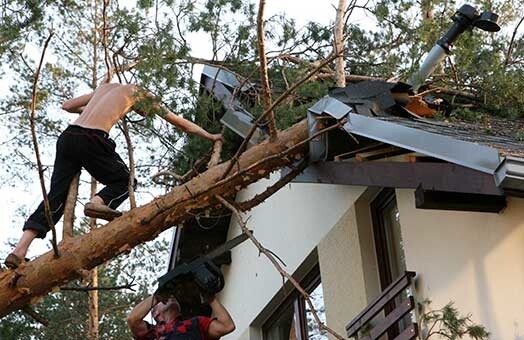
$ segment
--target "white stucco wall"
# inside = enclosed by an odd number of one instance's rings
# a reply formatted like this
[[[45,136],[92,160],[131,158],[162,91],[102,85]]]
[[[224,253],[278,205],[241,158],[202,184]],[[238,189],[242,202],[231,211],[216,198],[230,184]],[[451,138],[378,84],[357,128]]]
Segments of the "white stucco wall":
[[[293,273],[300,264],[361,194],[364,188],[319,184],[291,184],[283,188],[265,202],[251,211],[248,226],[263,245],[277,254],[286,263],[288,272]],[[232,265],[223,267],[226,284],[224,290],[220,293],[220,297],[236,323],[237,329],[224,339],[245,339],[254,337],[249,335],[249,325],[282,286],[282,280],[279,274],[265,257],[259,254],[254,245],[249,240],[232,250]],[[256,193],[262,191],[280,176],[276,175],[269,180],[262,180],[252,185],[238,195],[236,200],[240,201],[250,198]],[[228,239],[240,234],[240,228],[233,221],[229,231]]]
[[[524,200],[515,198],[508,199],[508,206],[501,214],[424,210],[415,208],[413,190],[397,190],[397,199],[408,270],[416,271],[420,279],[417,292],[420,298],[430,298],[434,309],[442,307],[450,301],[454,301],[457,308],[464,314],[471,313],[473,320],[486,326],[491,333],[494,340],[524,340]]]
[[[366,292],[366,286],[363,261],[361,254],[360,239],[356,225],[357,220],[355,211],[352,206],[342,217],[318,245],[318,253],[326,311],[327,325],[341,336],[345,337],[345,327],[352,316],[357,314],[367,305]],[[328,334],[331,340],[336,338]]]

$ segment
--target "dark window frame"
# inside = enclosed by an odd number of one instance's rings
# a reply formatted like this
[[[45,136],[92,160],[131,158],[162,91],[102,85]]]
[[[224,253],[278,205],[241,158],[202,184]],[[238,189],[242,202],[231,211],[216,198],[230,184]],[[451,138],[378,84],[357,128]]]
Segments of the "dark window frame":
[[[390,259],[391,250],[387,247],[389,242],[386,229],[387,225],[384,218],[384,212],[393,204],[397,205],[395,189],[391,188],[386,188],[381,191],[371,203],[370,205],[375,246],[377,258],[378,270],[380,281],[380,287],[381,291],[387,288],[398,277],[393,277]],[[403,325],[398,325],[391,328],[388,334],[388,339],[394,339],[406,327]],[[385,306],[384,311],[387,315],[395,309],[400,300],[396,301],[392,301],[387,305]]]
[[[275,310],[272,314],[264,323],[262,327],[263,340],[269,340],[267,336],[267,331],[275,324],[286,309],[292,306],[294,315],[298,315],[298,325],[295,325],[296,335],[297,340],[307,340],[307,331],[306,302],[302,294],[295,289],[293,290],[282,302]],[[309,294],[322,282],[320,274],[320,269],[319,264],[316,264],[309,272],[300,283],[301,287]]]
[[[384,290],[388,285],[392,283],[395,278],[392,277],[392,272],[390,263],[388,260],[390,254],[387,243],[388,243],[385,231],[385,225],[384,216],[382,213],[389,205],[396,201],[395,190],[388,188],[381,191],[377,197],[370,204],[375,245],[377,256],[378,271],[379,273],[381,290]]]

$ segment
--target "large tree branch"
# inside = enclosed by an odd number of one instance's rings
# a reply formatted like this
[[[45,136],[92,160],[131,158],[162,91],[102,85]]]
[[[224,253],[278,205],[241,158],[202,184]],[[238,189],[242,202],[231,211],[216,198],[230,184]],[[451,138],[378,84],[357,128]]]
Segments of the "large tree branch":
[[[87,338],[90,340],[94,340],[98,339],[99,329],[98,297],[98,290],[93,290],[88,292],[88,306],[89,314],[88,321]],[[98,267],[92,268],[87,277],[90,286],[98,286]],[[97,180],[93,177],[91,179],[90,196],[91,200],[96,194],[97,188]],[[96,218],[90,218],[89,221],[90,231],[94,231],[97,227]]]
[[[307,167],[308,163],[307,159],[303,159],[297,167],[293,167],[291,171],[279,180],[269,187],[263,192],[254,196],[254,197],[249,200],[242,202],[237,203],[238,208],[243,211],[247,211],[258,205],[263,202],[287,184],[297,176]]]
[[[278,134],[279,138],[275,143],[265,142],[248,149],[237,161],[239,171],[225,180],[221,180],[225,169],[229,166],[229,162],[221,163],[189,181],[183,185],[175,187],[172,191],[126,213],[122,216],[97,229],[69,240],[63,240],[59,245],[61,256],[55,259],[52,252],[48,252],[29,262],[22,264],[16,271],[8,270],[0,273],[0,318],[49,293],[52,289],[79,277],[82,269],[89,270],[112,258],[129,251],[137,245],[153,239],[163,231],[192,217],[194,212],[219,204],[214,196],[236,192],[265,176],[270,172],[292,163],[303,156],[307,149],[307,124],[305,120]],[[10,286],[17,276],[16,287]]]

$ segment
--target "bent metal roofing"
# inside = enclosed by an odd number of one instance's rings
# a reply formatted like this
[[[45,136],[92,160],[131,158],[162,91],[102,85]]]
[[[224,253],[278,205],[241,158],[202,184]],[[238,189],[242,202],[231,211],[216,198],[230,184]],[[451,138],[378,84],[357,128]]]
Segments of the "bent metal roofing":
[[[344,128],[347,132],[416,152],[494,176],[495,185],[508,190],[524,190],[524,143],[518,136],[524,132],[524,121],[513,121],[492,117],[486,122],[476,124],[454,121],[450,122],[421,118],[399,107],[391,95],[409,91],[409,85],[379,81],[365,81],[330,91],[329,95],[322,98],[308,110],[310,133],[315,133],[314,115],[328,115],[337,119],[348,118]],[[202,75],[201,83],[208,91],[224,104],[227,111],[221,122],[243,137],[254,121],[254,117],[235,99],[236,88],[240,87],[240,92],[246,92],[253,85],[238,80],[236,75],[214,67],[206,66]],[[322,160],[322,145],[313,141],[310,144],[310,159]],[[264,139],[265,131],[260,130],[252,143]],[[398,110],[389,110],[395,106]]]
[[[309,109],[308,118],[310,122],[310,134],[315,132],[315,115],[328,115],[339,120],[344,118],[348,119],[343,128],[349,133],[382,142],[443,160],[492,175],[497,185],[511,192],[524,190],[524,143],[518,136],[524,129],[524,121],[512,121],[491,117],[487,122],[475,124],[457,121],[453,122],[422,118],[405,111],[387,97],[392,95],[395,85],[377,87],[381,89],[375,99],[369,96],[362,98],[352,92],[362,95],[362,88],[372,88],[374,81],[363,84],[350,84],[346,88],[333,90]],[[311,145],[312,159],[322,159],[322,145],[313,141]]]

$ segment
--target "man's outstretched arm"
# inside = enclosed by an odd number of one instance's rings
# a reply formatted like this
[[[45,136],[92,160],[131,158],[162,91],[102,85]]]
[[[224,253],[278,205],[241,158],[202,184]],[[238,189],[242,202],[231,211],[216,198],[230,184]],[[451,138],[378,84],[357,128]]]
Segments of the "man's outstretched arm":
[[[143,116],[147,116],[151,114],[157,114],[164,119],[181,130],[188,133],[196,135],[209,140],[213,142],[223,140],[222,134],[211,134],[198,125],[176,114],[162,106],[154,95],[149,92],[142,90],[135,86],[135,96],[136,102],[133,106],[133,110]]]
[[[134,307],[132,311],[128,314],[127,318],[127,322],[130,329],[133,335],[136,336],[143,333],[147,331],[147,326],[143,319],[149,312],[158,302],[155,296],[153,294],[147,298]]]
[[[189,133],[202,137],[209,140],[213,142],[223,140],[222,134],[212,134],[208,132],[204,129],[196,124],[168,110],[164,110],[168,112],[161,117],[178,128],[183,131]]]
[[[220,302],[217,297],[212,297],[209,303],[212,310],[213,315],[216,319],[211,322],[209,326],[208,333],[209,337],[215,339],[219,338],[232,332],[235,330],[235,325],[229,313],[225,308]]]
[[[68,100],[65,101],[62,105],[62,109],[71,113],[81,113],[83,109],[87,104],[92,97],[94,92],[89,94],[84,95]]]

